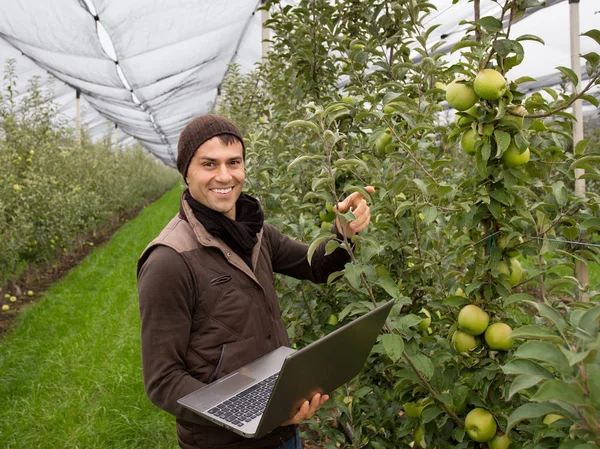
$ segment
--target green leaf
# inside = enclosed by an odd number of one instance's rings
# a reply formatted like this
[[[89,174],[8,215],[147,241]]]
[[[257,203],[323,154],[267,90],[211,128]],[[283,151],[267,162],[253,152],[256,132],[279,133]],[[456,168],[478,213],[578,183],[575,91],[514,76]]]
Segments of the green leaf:
[[[590,52],[583,55],[582,56],[586,61],[587,62],[586,66],[588,73],[591,72],[593,73],[595,70],[600,64],[600,57],[597,53],[593,52]]]
[[[593,405],[596,409],[600,409],[600,364],[590,364],[586,365],[587,379],[587,387],[590,393],[590,398]]]
[[[421,191],[422,192],[424,196],[428,196],[427,188],[425,184],[421,179],[416,178],[412,180]]]
[[[476,23],[478,24],[491,33],[495,33],[502,30],[502,22],[498,19],[492,16],[486,16],[479,19]]]
[[[511,140],[510,134],[504,131],[499,130],[495,130],[494,133],[494,137],[496,141],[497,145],[499,149],[502,153],[509,147]]]
[[[324,235],[322,235],[316,238],[310,245],[307,254],[307,259],[310,264],[312,259],[314,253],[321,243],[322,243],[334,237],[333,234],[328,233],[330,234]]]
[[[563,414],[564,410],[558,406],[550,403],[527,403],[516,409],[512,412],[507,421],[507,432],[509,432],[515,425],[524,420],[541,417],[549,413],[558,412]]]
[[[360,274],[362,273],[362,269],[356,264],[351,263],[347,263],[345,267],[345,276],[348,280],[351,286],[355,289],[359,289],[361,282]]]
[[[368,170],[369,168],[367,164],[363,161],[358,159],[346,159],[340,158],[342,159],[339,159],[334,162],[334,166],[337,168],[346,168],[346,167],[350,168],[357,167],[365,169],[363,170]]]
[[[296,157],[287,167],[288,171],[295,166],[299,164],[316,158],[312,155],[304,155],[302,156]]]
[[[552,188],[553,194],[556,200],[558,205],[562,207],[566,204],[568,197],[568,193],[566,189],[563,181],[557,181],[552,184]]]
[[[436,218],[437,216],[437,209],[433,206],[427,206],[423,208],[423,212],[424,220],[427,225],[431,224]]]
[[[297,128],[303,128],[311,130],[317,133],[321,132],[320,131],[319,128],[315,123],[303,120],[294,120],[285,125],[284,129]]]
[[[528,301],[535,302],[535,298],[531,295],[524,293],[519,293],[511,295],[504,300],[504,307],[506,307],[511,304],[524,301]]]
[[[482,44],[476,41],[468,40],[462,40],[455,44],[452,48],[450,52],[451,53],[453,53],[458,50],[467,47],[478,47]]]
[[[414,364],[417,368],[427,379],[432,379],[434,372],[434,367],[433,363],[430,358],[425,356],[421,354],[418,354],[411,357]]]
[[[398,299],[400,295],[399,289],[397,284],[394,280],[387,276],[379,277],[376,284],[380,286],[392,297]]]
[[[593,29],[581,34],[582,36],[586,36],[591,38],[594,39],[600,46],[600,30],[596,29]]]
[[[580,156],[584,154],[590,142],[590,139],[582,139],[576,144],[574,153],[576,154],[574,155]]]
[[[600,312],[600,305],[586,311],[582,316],[579,322],[579,327],[591,335],[597,335],[598,331]]]
[[[537,36],[529,34],[525,34],[516,38],[516,41],[522,41],[529,40],[536,41],[544,45],[546,45],[545,44],[544,40]]]
[[[553,322],[559,331],[564,331],[565,327],[565,322],[561,315],[554,309],[550,306],[544,303],[540,303],[533,301],[526,301],[530,304],[537,309],[541,316],[548,319]]]
[[[516,339],[537,340],[541,340],[560,344],[564,343],[563,338],[555,333],[551,330],[549,328],[535,325],[526,325],[515,329],[511,333],[511,338]]]
[[[536,360],[547,363],[563,375],[568,375],[571,371],[568,361],[556,345],[547,341],[540,341],[534,340],[532,341],[527,341],[518,347],[514,354],[514,358],[520,358]]]
[[[340,247],[340,242],[334,239],[333,239],[328,242],[327,243],[325,247],[325,255],[328,255],[335,251],[336,249]]]
[[[573,366],[582,361],[590,354],[591,350],[592,349],[588,349],[584,351],[578,352],[574,352],[567,349],[563,347],[559,347],[569,362],[570,366]]]
[[[579,80],[577,75],[576,75],[574,71],[569,68],[563,66],[559,66],[555,68],[565,75],[574,85],[577,85]]]
[[[524,77],[520,77],[513,82],[517,85],[518,85],[522,83],[529,82],[537,82],[537,80],[536,79],[529,76],[522,76]]]
[[[431,422],[433,420],[438,416],[444,412],[438,407],[432,406],[430,406],[423,410],[421,418],[422,422],[425,423]]]
[[[402,354],[404,350],[404,344],[403,340],[401,336],[397,334],[383,334],[380,338],[386,353],[394,363],[398,362],[402,358]]]
[[[600,218],[590,218],[585,220],[579,225],[587,232],[596,232],[600,230]]]
[[[599,101],[595,96],[587,94],[585,94],[581,96],[582,99],[588,102],[597,108],[600,106],[600,102]]]
[[[538,384],[541,380],[545,379],[545,377],[526,374],[523,374],[516,377],[510,386],[509,391],[508,399],[510,400],[516,393],[524,389],[527,389]]]
[[[548,402],[559,401],[574,405],[585,404],[585,398],[581,389],[574,385],[557,379],[552,379],[544,382],[532,398],[532,400],[540,402]]]
[[[549,379],[553,378],[552,373],[544,367],[537,363],[530,360],[524,359],[514,359],[507,363],[503,366],[501,368],[506,375],[528,375],[536,377],[541,377]]]

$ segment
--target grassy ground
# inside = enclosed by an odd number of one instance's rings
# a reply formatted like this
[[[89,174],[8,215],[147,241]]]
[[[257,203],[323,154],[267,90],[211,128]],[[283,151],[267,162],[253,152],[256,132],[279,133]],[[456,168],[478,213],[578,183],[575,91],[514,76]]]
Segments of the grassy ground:
[[[80,265],[50,289],[41,301],[27,308],[14,323],[14,329],[0,341],[0,444],[3,448],[86,448],[177,448],[173,418],[153,406],[147,399],[143,390],[139,344],[139,321],[135,270],[137,258],[145,246],[177,211],[179,190],[178,186],[141,212],[138,217],[124,225],[107,244],[99,248]]]

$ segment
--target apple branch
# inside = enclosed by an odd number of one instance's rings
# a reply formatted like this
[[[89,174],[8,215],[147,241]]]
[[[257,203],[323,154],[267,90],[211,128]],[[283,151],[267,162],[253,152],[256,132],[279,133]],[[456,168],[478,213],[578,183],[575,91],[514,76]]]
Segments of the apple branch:
[[[563,105],[551,110],[551,111],[545,113],[535,114],[529,114],[521,115],[512,111],[507,108],[507,112],[511,115],[526,118],[543,118],[551,116],[561,111],[566,109],[572,105],[576,101],[582,97],[600,78],[600,69],[589,81],[585,88],[581,92],[577,94],[572,96],[570,100]]]

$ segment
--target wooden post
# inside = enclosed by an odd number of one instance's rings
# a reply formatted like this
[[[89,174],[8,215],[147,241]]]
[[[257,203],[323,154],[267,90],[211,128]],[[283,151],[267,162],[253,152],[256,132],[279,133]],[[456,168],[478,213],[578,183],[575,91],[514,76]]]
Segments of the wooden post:
[[[119,148],[118,143],[118,126],[115,122],[114,126],[113,135],[113,139],[115,147],[115,151],[118,151]]]
[[[581,92],[581,70],[579,32],[579,0],[569,0],[570,14],[570,39],[571,61],[571,68],[578,77],[578,84],[573,86],[575,94]],[[573,105],[573,114],[576,119],[573,130],[573,148],[583,139],[584,129],[583,125],[582,100],[578,98]],[[580,179],[586,170],[579,168],[575,168],[575,196],[586,197],[586,186],[585,179]],[[576,260],[575,267],[575,276],[582,285],[589,285],[589,276],[587,264]],[[582,293],[579,299],[583,301],[588,301],[588,294]]]
[[[270,19],[270,13],[268,9],[262,9],[261,12],[261,21],[262,25],[261,29],[262,29],[261,33],[262,51],[262,63],[266,62],[266,59],[270,49],[270,30],[265,25],[266,21]],[[264,0],[262,1],[263,5],[264,5]]]
[[[76,141],[78,146],[81,146],[81,107],[80,92],[78,89],[76,92]]]

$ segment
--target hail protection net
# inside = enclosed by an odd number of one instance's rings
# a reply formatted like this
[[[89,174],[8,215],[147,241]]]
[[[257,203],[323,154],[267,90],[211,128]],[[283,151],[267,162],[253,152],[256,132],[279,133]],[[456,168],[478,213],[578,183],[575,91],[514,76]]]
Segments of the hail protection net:
[[[71,87],[80,91],[82,97],[99,114],[117,125],[121,131],[135,138],[167,165],[175,166],[178,135],[192,117],[210,111],[215,101],[218,88],[231,62],[235,61],[241,47],[245,53],[257,52],[249,60],[260,58],[260,34],[248,32],[255,28],[257,1],[239,0],[53,0],[48,2],[25,0],[1,0],[0,37],[20,54]],[[248,47],[245,41],[250,37],[257,42]],[[55,86],[58,95],[63,91],[62,86]],[[3,54],[9,54],[11,50],[4,47]],[[29,63],[23,70],[31,69]]]
[[[0,63],[11,57],[18,59],[19,82],[24,83],[32,74],[53,75],[60,80],[54,85],[61,112],[72,118],[75,114],[74,88],[82,93],[84,121],[91,136],[105,135],[114,122],[118,127],[119,140],[135,138],[165,164],[174,166],[179,134],[190,118],[211,111],[216,100],[218,88],[231,62],[240,62],[243,71],[251,69],[261,56],[260,13],[255,13],[260,0],[0,0]],[[512,25],[511,37],[532,34],[540,37],[544,43],[528,40],[522,41],[526,60],[507,75],[512,80],[525,75],[538,81],[525,88],[533,90],[559,84],[562,80],[556,66],[570,67],[570,39],[569,2],[565,0],[546,0],[546,5]],[[460,21],[473,19],[473,3],[465,0],[430,0],[438,8],[425,21],[426,27],[439,26],[429,35],[428,46],[444,41],[439,50],[446,52],[449,62],[457,62],[461,51],[451,52],[452,46],[463,37],[468,26]],[[598,0],[582,0],[579,4],[580,33],[599,27],[600,9]],[[496,1],[481,2],[481,16],[499,16],[500,9]],[[598,45],[591,39],[582,36],[580,54],[598,50]],[[597,87],[591,94],[599,96]],[[581,78],[586,79],[585,68]]]

